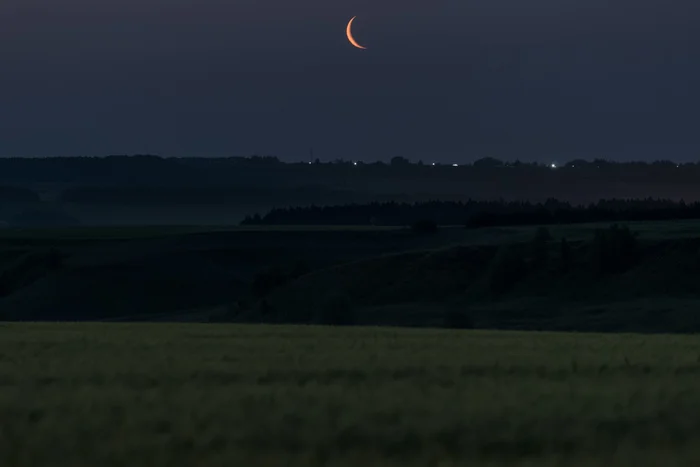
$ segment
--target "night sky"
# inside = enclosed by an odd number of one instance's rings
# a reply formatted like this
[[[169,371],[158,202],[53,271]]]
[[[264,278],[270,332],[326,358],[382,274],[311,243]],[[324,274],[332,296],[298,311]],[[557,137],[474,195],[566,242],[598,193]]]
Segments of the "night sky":
[[[465,162],[482,157],[545,161],[600,157],[621,160],[700,160],[700,4],[695,0],[213,0],[4,0],[0,5],[0,155],[52,156],[150,153],[171,156],[276,155],[285,160],[307,159],[310,146],[320,159],[388,159],[397,155],[426,161]],[[345,38],[345,24],[355,14],[354,36],[367,50],[354,49]]]

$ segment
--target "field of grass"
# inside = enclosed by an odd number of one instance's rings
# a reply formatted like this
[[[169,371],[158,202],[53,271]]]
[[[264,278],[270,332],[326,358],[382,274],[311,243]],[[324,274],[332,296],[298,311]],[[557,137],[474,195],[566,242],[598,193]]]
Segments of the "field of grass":
[[[700,460],[700,342],[692,336],[588,335],[536,333],[217,325],[93,324],[1,324],[0,329],[0,463],[3,467],[220,466],[513,466],[605,466],[697,465]]]

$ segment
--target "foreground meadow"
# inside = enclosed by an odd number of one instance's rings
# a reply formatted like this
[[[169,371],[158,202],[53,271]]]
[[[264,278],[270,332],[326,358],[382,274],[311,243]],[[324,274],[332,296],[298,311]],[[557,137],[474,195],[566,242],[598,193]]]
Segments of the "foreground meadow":
[[[213,325],[113,324],[1,324],[0,329],[0,465],[4,467],[213,466],[441,466],[474,465],[591,466],[700,465],[700,340],[691,336],[596,335],[387,329]]]

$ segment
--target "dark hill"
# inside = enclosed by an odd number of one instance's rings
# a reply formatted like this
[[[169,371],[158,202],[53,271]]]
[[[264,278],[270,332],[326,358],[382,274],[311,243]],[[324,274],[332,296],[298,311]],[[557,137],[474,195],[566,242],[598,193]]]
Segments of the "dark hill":
[[[550,241],[544,259],[538,262],[537,253],[529,242],[502,247],[488,246],[459,247],[378,257],[307,274],[277,289],[264,299],[264,307],[258,306],[254,319],[278,322],[318,322],[338,320],[337,313],[350,315],[340,321],[349,323],[421,326],[448,326],[449,317],[456,312],[467,315],[472,326],[487,328],[502,328],[646,331],[663,332],[700,332],[700,239],[641,242],[635,255],[623,266],[599,265],[599,248],[594,241],[570,243],[570,264],[567,270],[562,269],[561,244],[557,241]]]
[[[255,231],[241,230],[193,233],[179,233],[173,228],[156,231],[145,229],[144,238],[139,238],[139,229],[134,229],[131,237],[126,229],[113,231],[96,229],[8,230],[6,236],[0,235],[0,317],[15,320],[98,320],[106,318],[144,316],[206,308],[247,297],[255,276],[270,268],[288,268],[303,263],[305,268],[311,270],[358,259],[387,253],[434,246],[449,239],[450,231],[428,237],[401,230],[343,230]]]
[[[0,203],[38,203],[40,199],[39,195],[35,192],[26,188],[10,186],[0,186]]]

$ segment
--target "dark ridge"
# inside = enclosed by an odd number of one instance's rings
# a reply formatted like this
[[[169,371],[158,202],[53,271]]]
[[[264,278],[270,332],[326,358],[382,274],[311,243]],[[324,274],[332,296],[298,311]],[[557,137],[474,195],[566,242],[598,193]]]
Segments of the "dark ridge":
[[[316,206],[275,208],[263,215],[257,214],[247,217],[242,221],[242,225],[368,225],[405,226],[420,223],[435,223],[441,225],[465,225],[469,228],[501,226],[571,224],[597,222],[655,221],[700,219],[700,202],[687,203],[680,201],[647,198],[649,199],[608,199],[585,205],[574,205],[570,203],[551,199],[543,203],[469,200],[465,202],[437,201],[418,203],[377,202],[365,204],[353,204],[330,206]]]

